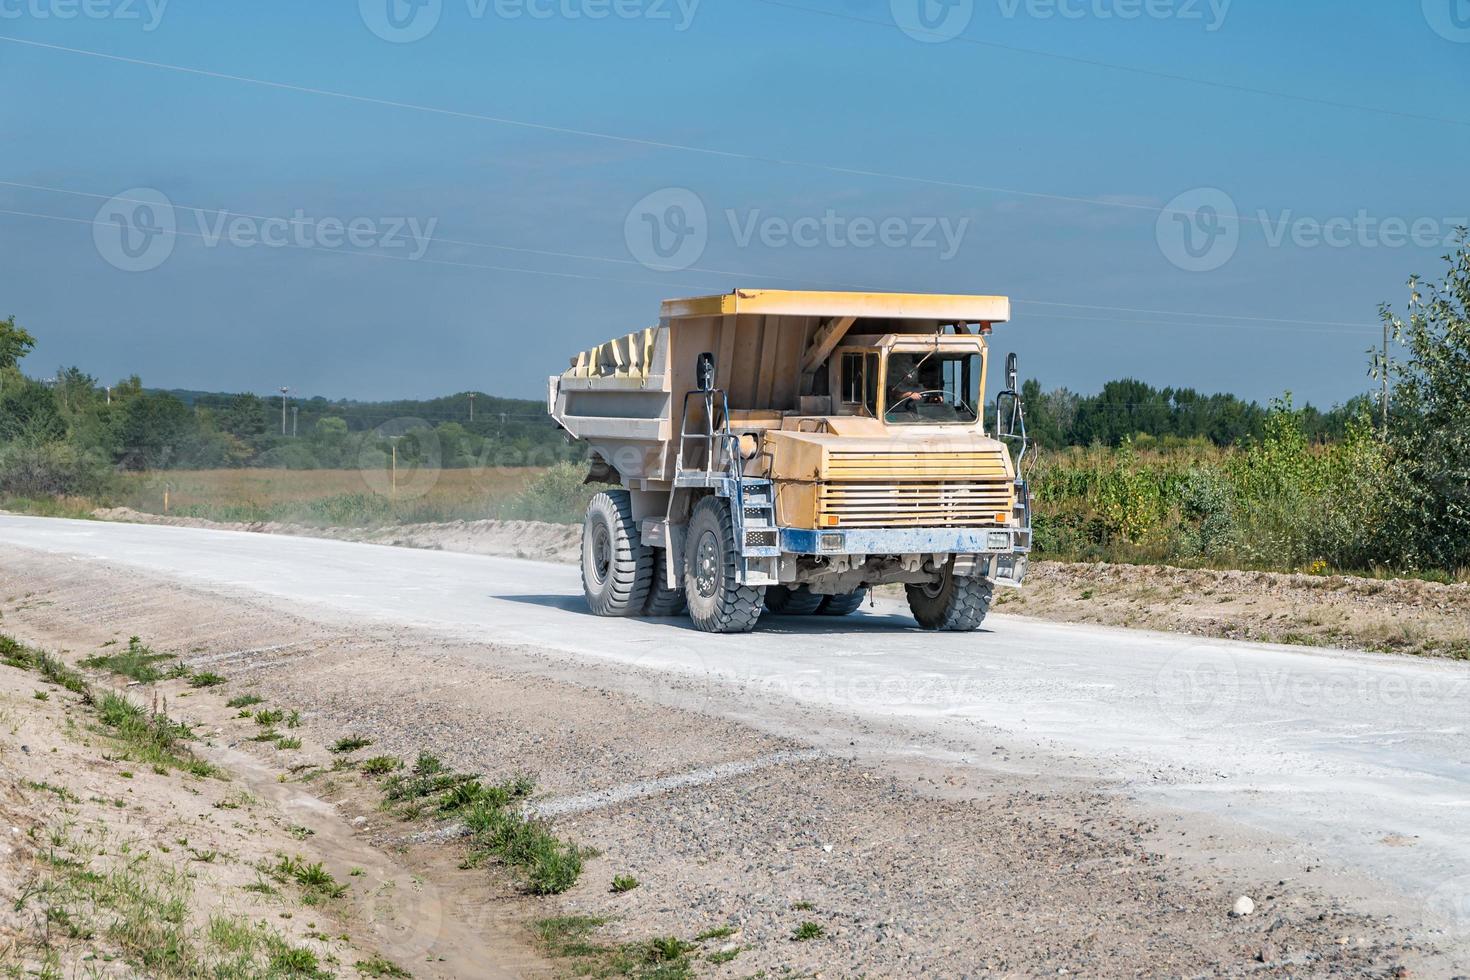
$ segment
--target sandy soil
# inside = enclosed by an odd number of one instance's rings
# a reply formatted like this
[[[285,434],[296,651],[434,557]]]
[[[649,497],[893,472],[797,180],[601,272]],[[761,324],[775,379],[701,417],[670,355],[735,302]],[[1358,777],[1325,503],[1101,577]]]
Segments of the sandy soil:
[[[240,738],[234,714],[215,691],[192,690],[184,680],[128,686],[126,679],[88,672],[97,698],[113,688],[140,705],[195,724],[203,740],[193,743],[192,756],[217,766],[212,775],[196,775],[143,760],[116,739],[83,697],[28,670],[0,664],[0,915],[0,974],[7,976],[194,976],[207,969],[229,976],[390,975],[392,969],[420,969],[418,955],[377,907],[383,894],[420,892],[412,872],[357,837],[347,820],[321,801],[277,782],[277,774],[228,744]],[[336,898],[302,888],[297,879],[276,869],[283,858],[324,866],[345,892]],[[478,938],[460,943],[452,971],[438,968],[419,975],[469,975],[483,947]],[[509,971],[484,970],[480,976],[513,976]]]
[[[1160,566],[1035,562],[1023,590],[1001,590],[996,603],[1006,612],[1049,620],[1142,628],[1213,637],[1470,659],[1470,584],[1447,585],[1415,580],[1188,569]],[[326,529],[277,524],[225,525],[196,519],[164,517],[119,508],[94,512],[103,519],[301,535],[568,563],[580,560],[578,527],[519,521],[484,521],[415,525],[376,529]]]
[[[201,719],[220,719],[221,738],[291,789],[325,801],[361,843],[397,848],[434,901],[405,910],[415,940],[431,958],[446,915],[468,924],[580,914],[604,920],[593,936],[606,944],[730,930],[698,945],[696,975],[1048,975],[1442,975],[1448,971],[1424,933],[1346,895],[1340,877],[1302,864],[1295,847],[1167,811],[1147,810],[1086,780],[1018,778],[1007,771],[1008,746],[997,745],[993,764],[945,765],[915,761],[944,757],[918,733],[857,730],[852,721],[803,709],[803,727],[827,733],[823,745],[680,707],[678,683],[560,655],[490,643],[470,645],[408,628],[328,628],[266,603],[196,593],[97,563],[65,562],[8,548],[0,573],[2,628],[33,642],[84,652],[131,633],[229,677],[229,683],[184,701]],[[301,782],[290,767],[328,759],[321,749],[347,731],[375,740],[371,750],[407,758],[429,749],[458,768],[494,777],[533,772],[556,831],[597,849],[577,886],[557,898],[525,896],[501,868],[460,869],[458,842],[430,819],[406,824],[376,808],[360,777],[349,771]],[[243,738],[251,723],[220,718],[224,698],[247,690],[302,716],[303,750],[287,753]],[[482,954],[499,963],[516,948],[486,928]],[[1255,899],[1256,913],[1234,918],[1229,911],[1240,894]],[[608,886],[619,873],[637,877],[638,888],[615,895]],[[805,921],[821,926],[821,937],[795,942],[793,933]],[[864,753],[860,744],[886,744],[887,752]]]

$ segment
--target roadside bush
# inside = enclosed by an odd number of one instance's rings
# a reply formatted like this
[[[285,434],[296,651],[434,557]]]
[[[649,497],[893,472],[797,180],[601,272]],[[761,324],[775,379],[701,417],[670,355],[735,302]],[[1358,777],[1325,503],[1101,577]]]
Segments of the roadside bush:
[[[1408,350],[1408,357],[1394,366],[1392,408],[1388,438],[1393,492],[1387,522],[1392,532],[1387,539],[1399,548],[1399,561],[1408,568],[1452,571],[1470,567],[1470,231],[1461,228],[1454,254],[1446,256],[1451,266],[1441,282],[1422,283],[1417,276],[1410,279],[1409,320],[1401,320],[1385,305],[1379,312]],[[1378,363],[1379,375],[1387,366]]]
[[[69,444],[60,442],[35,443],[20,441],[0,446],[0,494],[19,497],[66,496],[100,496],[112,489],[114,480],[111,468],[99,458],[82,452]]]
[[[585,484],[586,464],[565,462],[556,464],[530,484],[527,488],[505,505],[497,516],[507,519],[517,519],[569,524],[576,524],[582,521],[588,502],[601,487]]]

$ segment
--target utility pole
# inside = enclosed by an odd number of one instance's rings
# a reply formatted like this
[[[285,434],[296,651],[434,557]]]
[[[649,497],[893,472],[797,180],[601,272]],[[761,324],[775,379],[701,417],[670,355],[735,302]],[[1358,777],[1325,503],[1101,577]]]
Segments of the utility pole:
[[[469,421],[473,423],[474,417],[474,402],[476,395],[473,391],[468,393],[469,405]]]
[[[397,466],[397,455],[396,450],[398,437],[390,437],[391,457],[391,467],[390,500],[396,502],[396,498],[397,482],[396,478]]]
[[[281,432],[282,436],[286,436],[287,399],[289,388],[284,386],[279,389],[282,397],[281,420]]]
[[[296,438],[298,429],[298,420],[299,406],[293,405],[291,408],[291,434],[292,438]]]
[[[112,387],[108,385],[105,389],[106,393],[106,404],[109,405],[111,404],[111,397]]]

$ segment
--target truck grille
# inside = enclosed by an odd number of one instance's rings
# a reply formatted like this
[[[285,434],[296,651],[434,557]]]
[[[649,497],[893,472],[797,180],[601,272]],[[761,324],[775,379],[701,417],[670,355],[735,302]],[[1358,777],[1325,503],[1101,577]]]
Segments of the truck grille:
[[[819,485],[818,512],[822,518],[835,518],[837,528],[915,527],[969,527],[995,524],[998,515],[1009,515],[1014,505],[1014,486],[1006,472],[1004,458],[999,451],[949,452],[918,454],[910,452],[876,453],[829,451],[824,482]],[[827,520],[820,520],[821,526],[834,526]]]

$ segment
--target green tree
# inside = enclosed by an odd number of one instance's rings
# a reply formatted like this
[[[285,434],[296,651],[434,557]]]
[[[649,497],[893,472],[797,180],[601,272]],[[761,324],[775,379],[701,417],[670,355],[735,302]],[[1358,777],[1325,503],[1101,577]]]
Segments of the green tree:
[[[163,468],[188,457],[188,450],[197,439],[198,427],[194,414],[179,400],[167,394],[153,393],[128,399],[116,421],[116,438],[121,451],[117,463],[124,468],[137,470]]]
[[[1392,366],[1393,394],[1387,440],[1394,480],[1392,539],[1407,547],[1404,562],[1415,567],[1453,570],[1470,566],[1470,231],[1460,229],[1455,252],[1444,257],[1450,268],[1440,282],[1423,283],[1418,276],[1411,277],[1407,321],[1398,317],[1386,303],[1379,313],[1407,350],[1407,357]],[[1380,379],[1385,368],[1375,353],[1374,371]]]
[[[18,364],[35,346],[35,338],[24,329],[16,324],[14,316],[12,315],[4,320],[0,320],[0,369],[15,368]]]

